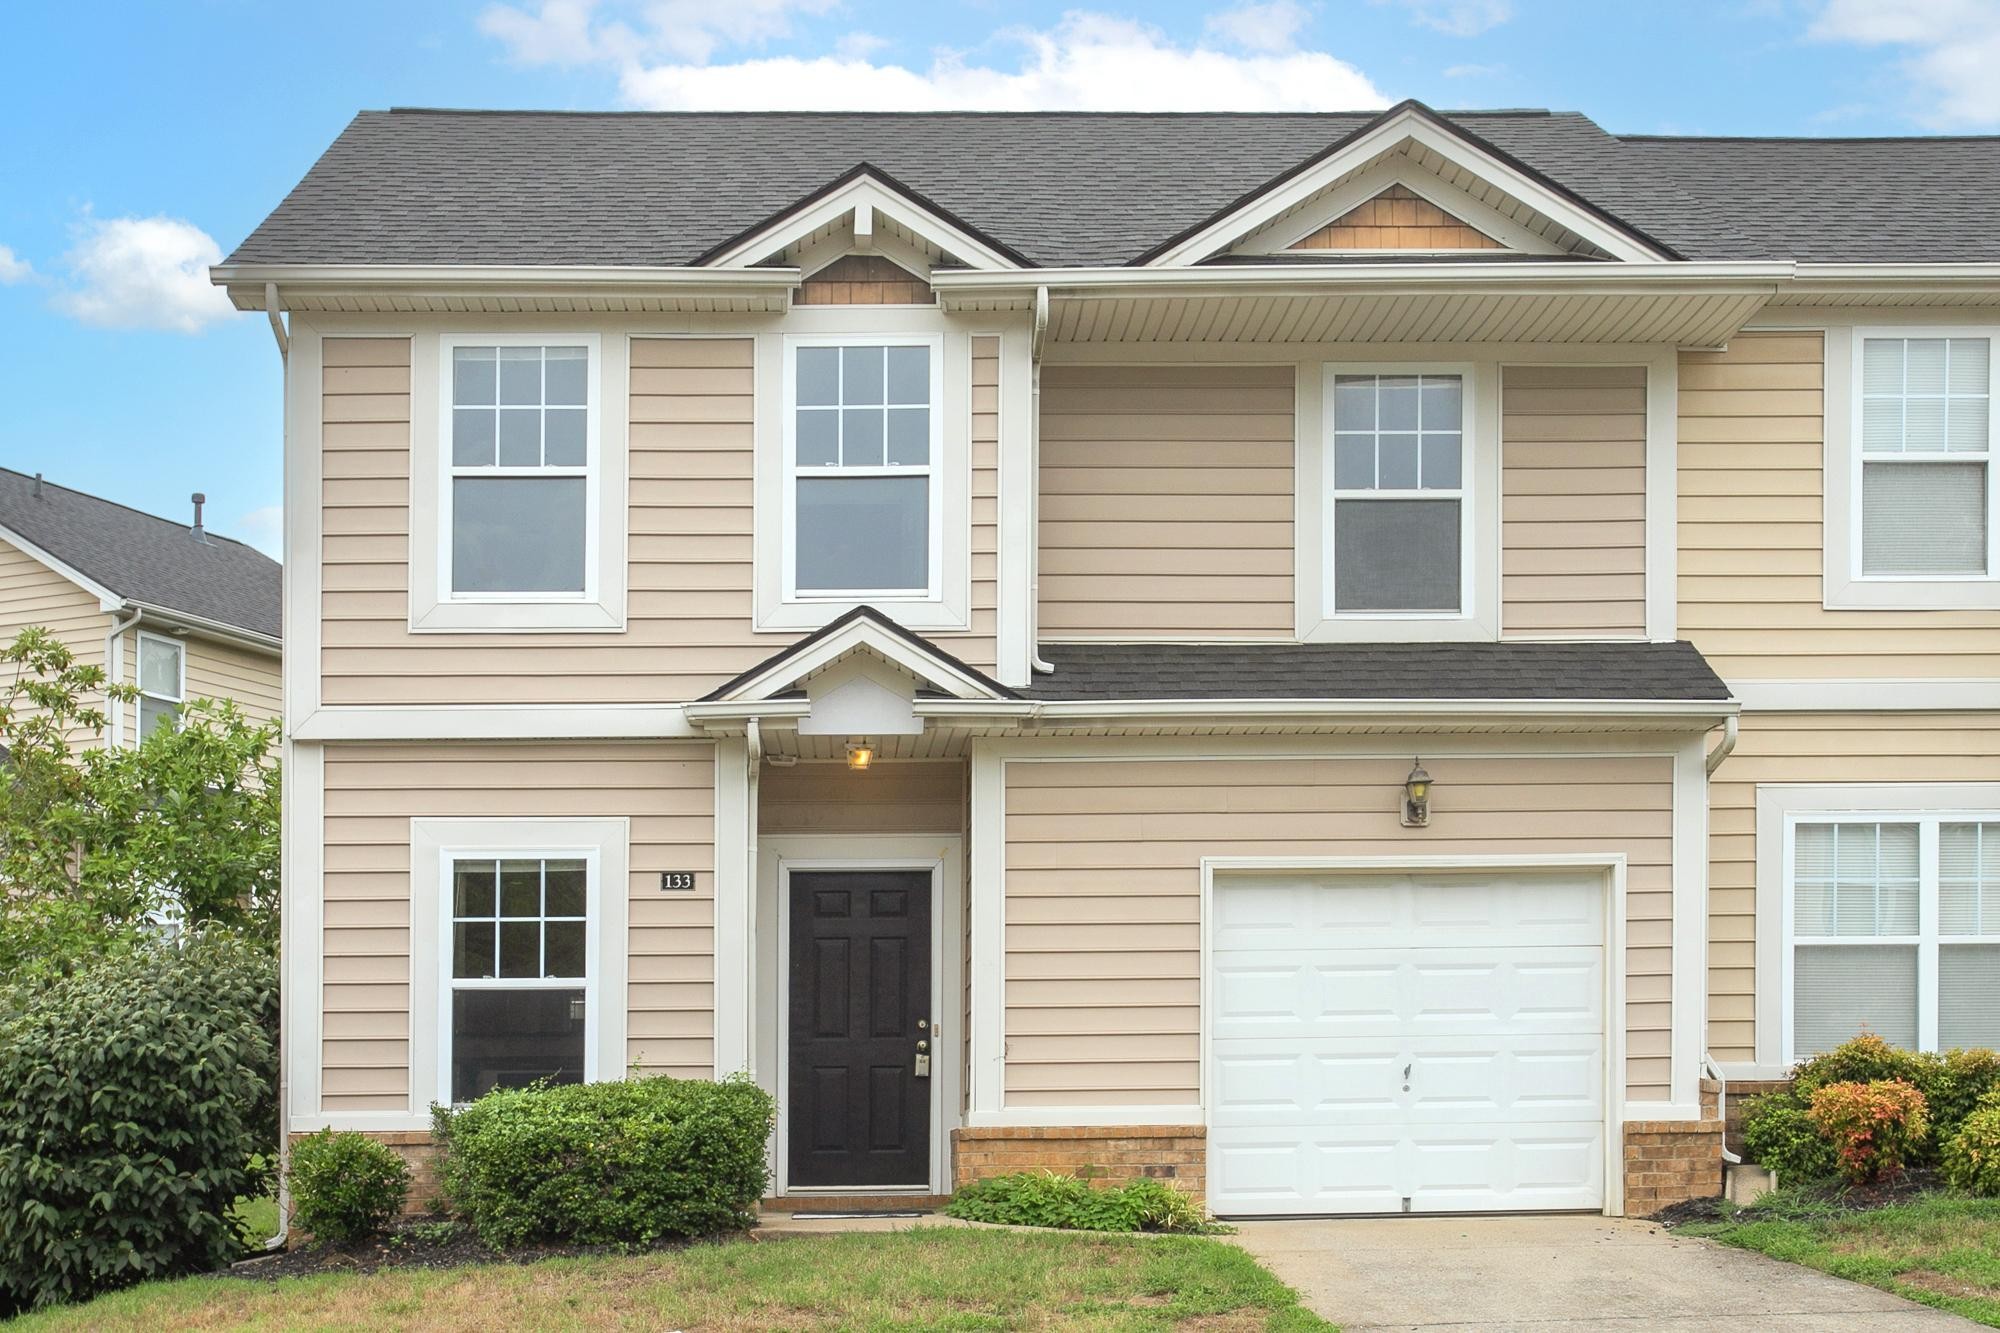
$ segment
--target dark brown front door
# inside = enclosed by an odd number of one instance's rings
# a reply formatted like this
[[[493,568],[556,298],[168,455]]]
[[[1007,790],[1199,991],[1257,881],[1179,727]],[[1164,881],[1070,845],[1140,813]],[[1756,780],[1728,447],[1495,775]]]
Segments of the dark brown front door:
[[[790,874],[789,1183],[795,1186],[924,1186],[930,1177],[930,1076],[919,1068],[935,1055],[929,1023],[931,875],[928,871],[797,871]]]

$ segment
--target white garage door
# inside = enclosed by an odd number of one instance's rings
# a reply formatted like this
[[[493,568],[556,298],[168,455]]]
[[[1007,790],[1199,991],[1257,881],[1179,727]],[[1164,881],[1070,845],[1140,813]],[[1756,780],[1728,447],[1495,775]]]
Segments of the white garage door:
[[[1593,1209],[1604,1204],[1605,877],[1587,874],[1217,876],[1213,897],[1209,1169],[1210,1207],[1220,1215]]]

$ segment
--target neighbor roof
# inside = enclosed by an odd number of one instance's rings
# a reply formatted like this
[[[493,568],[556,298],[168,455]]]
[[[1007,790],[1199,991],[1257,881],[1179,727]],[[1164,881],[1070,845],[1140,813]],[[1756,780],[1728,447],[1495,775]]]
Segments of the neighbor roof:
[[[608,266],[685,266],[866,163],[985,237],[1039,266],[1127,265],[1379,119],[1378,113],[594,113],[403,110],[361,112],[273,213],[229,257],[232,264]],[[1616,137],[1578,113],[1520,110],[1435,113],[1452,127],[1687,259],[1940,262],[2000,258],[2000,138],[1803,141]],[[1922,199],[1920,226],[1906,200]]]
[[[1728,687],[1690,643],[1562,643],[1178,644],[1108,643],[1042,643],[1040,653],[1055,672],[1037,676],[1027,694],[1045,699],[1109,701],[1207,699],[1328,700],[1358,699],[1499,701],[1726,702],[1731,696]]]
[[[257,550],[235,540],[205,533],[197,538],[188,524],[175,522],[8,469],[0,468],[0,526],[128,601],[204,619],[273,639],[279,637],[281,566]]]

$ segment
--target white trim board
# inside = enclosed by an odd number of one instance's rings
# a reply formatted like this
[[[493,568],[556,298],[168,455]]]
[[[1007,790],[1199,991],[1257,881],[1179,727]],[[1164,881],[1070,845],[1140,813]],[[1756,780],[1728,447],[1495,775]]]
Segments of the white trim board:
[[[1866,678],[1860,679],[1732,680],[1728,684],[1745,712],[1879,712],[2000,711],[2000,678]]]
[[[935,1195],[949,1192],[951,1180],[951,1132],[960,1118],[965,1037],[957,1031],[964,982],[962,892],[963,839],[956,835],[823,834],[761,836],[756,888],[760,918],[773,923],[757,942],[754,963],[759,998],[770,996],[769,1007],[761,1006],[753,1038],[758,1081],[778,1099],[780,1109],[772,1146],[774,1195],[788,1193],[788,1009],[790,992],[788,876],[792,870],[928,870],[931,875],[931,1038],[932,1042],[930,1179],[923,1186]],[[878,1187],[827,1188],[842,1193],[891,1193]]]

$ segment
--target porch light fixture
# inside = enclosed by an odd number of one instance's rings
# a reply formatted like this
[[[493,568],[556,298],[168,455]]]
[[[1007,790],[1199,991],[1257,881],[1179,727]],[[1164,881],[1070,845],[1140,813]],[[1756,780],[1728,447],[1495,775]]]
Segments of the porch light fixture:
[[[1413,760],[1413,767],[1405,781],[1401,823],[1407,827],[1423,827],[1428,826],[1431,777],[1422,766],[1420,760]]]
[[[846,747],[846,756],[847,766],[853,771],[865,771],[870,767],[875,756],[875,750],[865,741],[849,743]]]

